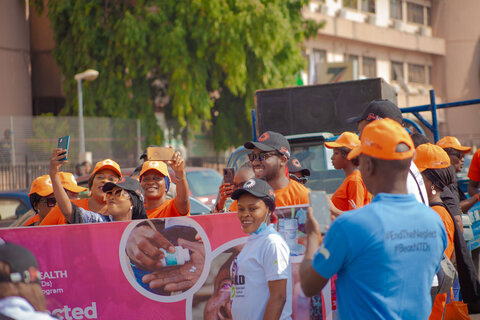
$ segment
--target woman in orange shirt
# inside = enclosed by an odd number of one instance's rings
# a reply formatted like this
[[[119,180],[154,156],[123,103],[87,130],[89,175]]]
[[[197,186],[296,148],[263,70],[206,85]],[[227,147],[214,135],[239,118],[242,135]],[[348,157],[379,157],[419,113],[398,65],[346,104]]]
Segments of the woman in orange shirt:
[[[344,132],[333,142],[326,142],[325,146],[330,149],[333,149],[333,154],[331,158],[333,166],[338,170],[344,170],[346,177],[344,181],[331,197],[330,208],[332,215],[335,217],[339,215],[344,211],[352,210],[363,206],[369,203],[371,198],[363,182],[360,171],[358,169],[358,159],[347,160],[347,156],[350,151],[360,145],[360,141],[357,135],[351,132]]]
[[[450,214],[441,199],[440,194],[444,188],[453,182],[455,173],[453,167],[450,166],[450,156],[439,146],[428,143],[417,146],[415,163],[422,174],[425,184],[428,196],[429,203],[432,209],[438,213],[442,220],[446,229],[448,242],[445,254],[448,258],[452,259],[454,248],[454,236],[455,228],[453,220]],[[438,294],[435,299],[429,320],[441,319],[444,311],[447,293],[442,294]]]

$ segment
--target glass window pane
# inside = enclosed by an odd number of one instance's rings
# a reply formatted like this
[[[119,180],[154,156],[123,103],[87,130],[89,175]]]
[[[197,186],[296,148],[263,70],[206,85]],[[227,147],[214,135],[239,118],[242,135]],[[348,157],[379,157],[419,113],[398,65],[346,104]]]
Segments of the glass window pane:
[[[375,13],[375,0],[362,0],[361,3],[361,10],[365,12],[374,13]]]
[[[362,59],[362,65],[363,71],[362,69],[362,74],[368,78],[374,78],[377,76],[376,67],[376,58],[364,57]]]
[[[402,1],[400,0],[390,0],[390,16],[393,20],[394,19],[402,20],[403,15],[402,14]]]
[[[343,0],[342,3],[343,3],[343,7],[351,8],[353,9],[357,9],[357,0]]]
[[[425,67],[424,65],[414,64],[408,64],[408,74],[409,82],[419,83],[423,84],[426,83]]]
[[[426,7],[426,13],[427,17],[426,15],[427,20],[426,18],[427,21],[426,22],[428,26],[431,26],[431,9],[430,7]]]
[[[420,24],[424,24],[423,6],[413,3],[407,2],[407,21]]]
[[[391,63],[391,80],[398,81],[404,81],[404,75],[403,66],[403,62],[393,61]]]

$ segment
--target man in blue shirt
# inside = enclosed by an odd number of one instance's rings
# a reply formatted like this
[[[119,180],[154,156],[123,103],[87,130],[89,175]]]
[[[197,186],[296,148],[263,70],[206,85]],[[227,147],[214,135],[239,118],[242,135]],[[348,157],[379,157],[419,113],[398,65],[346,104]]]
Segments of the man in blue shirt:
[[[415,196],[407,193],[406,181],[411,160],[414,154],[414,146],[410,137],[400,124],[390,119],[374,120],[364,128],[361,138],[361,146],[352,150],[347,159],[359,158],[362,177],[367,188],[374,196],[371,204],[359,209],[344,213],[333,222],[323,241],[311,209],[309,210],[307,224],[307,249],[300,270],[302,289],[307,296],[318,294],[332,276],[338,274],[337,289],[338,311],[341,319],[427,319],[431,311],[432,305],[430,290],[434,276],[438,270],[442,256],[447,244],[446,234],[442,221],[433,210],[415,200]]]

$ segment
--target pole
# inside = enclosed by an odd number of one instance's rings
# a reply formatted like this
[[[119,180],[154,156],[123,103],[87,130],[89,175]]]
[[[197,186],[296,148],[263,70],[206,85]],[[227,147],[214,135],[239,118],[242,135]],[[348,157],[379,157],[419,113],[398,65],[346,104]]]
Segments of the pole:
[[[141,123],[140,119],[137,119],[136,123],[137,125],[137,154],[138,155],[142,153],[141,146]],[[136,159],[136,165],[140,164],[140,161],[137,156]]]
[[[84,132],[83,111],[83,107],[82,86],[82,80],[77,80],[78,98],[78,114],[79,120],[78,118],[79,132],[79,160],[82,161],[82,159],[85,155],[85,139]]]
[[[430,95],[431,107],[432,119],[433,131],[434,139],[434,143],[438,142],[439,138],[438,122],[437,115],[437,107],[435,97],[435,92],[433,89],[429,91]]]
[[[11,163],[14,167],[16,165],[15,150],[14,130],[14,121],[13,116],[10,116],[10,134],[11,152]]]

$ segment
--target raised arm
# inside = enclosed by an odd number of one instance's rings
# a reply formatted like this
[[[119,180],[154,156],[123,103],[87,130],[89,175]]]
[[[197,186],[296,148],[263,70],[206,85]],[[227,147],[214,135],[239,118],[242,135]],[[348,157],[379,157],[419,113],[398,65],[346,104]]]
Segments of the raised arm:
[[[172,160],[168,161],[168,163],[174,171],[176,182],[176,196],[174,199],[176,208],[178,212],[182,215],[186,215],[190,211],[189,190],[185,172],[185,162],[178,150],[173,156]]]
[[[68,222],[71,222],[73,212],[73,208],[69,198],[62,185],[60,179],[58,175],[58,171],[62,164],[67,163],[67,161],[59,161],[64,157],[63,153],[67,151],[56,147],[53,151],[50,161],[50,170],[49,174],[52,181],[52,185],[57,204],[60,210]]]

